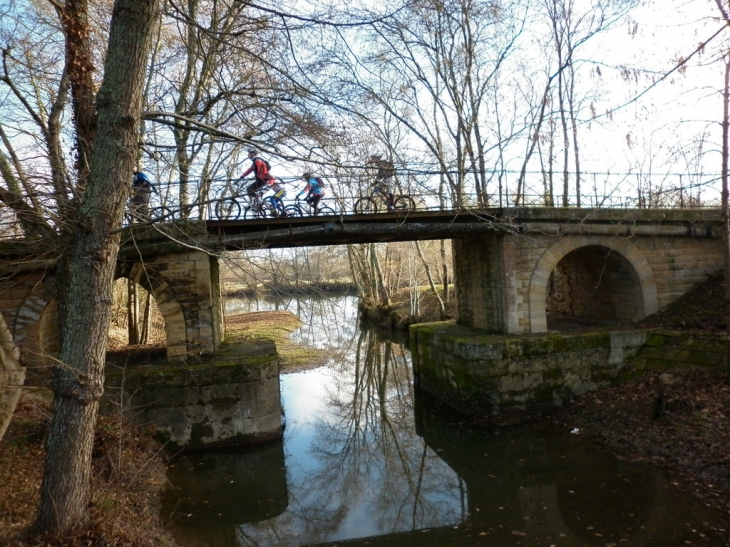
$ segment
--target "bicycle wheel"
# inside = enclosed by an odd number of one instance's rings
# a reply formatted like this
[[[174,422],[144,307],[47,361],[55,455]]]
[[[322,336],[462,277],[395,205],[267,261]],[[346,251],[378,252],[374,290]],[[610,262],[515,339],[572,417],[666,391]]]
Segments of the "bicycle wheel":
[[[337,214],[331,207],[325,205],[318,208],[317,216],[333,216]]]
[[[150,211],[150,220],[155,221],[160,221],[173,220],[173,215],[167,207],[163,206],[153,207]]]
[[[215,211],[216,217],[220,220],[233,220],[238,219],[241,213],[241,205],[233,198],[226,198],[218,201],[215,206]]]
[[[294,205],[289,205],[285,207],[286,218],[287,217],[299,217],[303,216],[301,209],[298,206]]]
[[[267,208],[272,217],[277,218],[282,218],[288,216],[286,209],[283,202],[279,199],[273,197],[268,200],[268,204]]]
[[[394,210],[399,212],[404,211],[416,211],[416,206],[415,202],[409,195],[403,195],[395,197],[393,204],[394,206]]]
[[[269,212],[268,208],[258,205],[260,206],[248,206],[244,208],[243,214],[243,218],[248,220],[255,219],[266,218]]]
[[[354,205],[354,212],[363,214],[378,213],[378,204],[373,198],[369,197],[364,197],[357,200]]]
[[[183,207],[178,206],[172,207],[166,207],[166,216],[169,220],[173,220],[190,219],[193,211],[193,206],[187,205]]]

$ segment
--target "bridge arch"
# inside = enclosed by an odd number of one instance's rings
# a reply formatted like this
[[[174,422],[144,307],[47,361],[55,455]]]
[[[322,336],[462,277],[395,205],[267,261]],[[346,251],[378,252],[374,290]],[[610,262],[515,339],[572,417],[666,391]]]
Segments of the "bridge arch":
[[[32,286],[19,305],[15,317],[8,325],[15,343],[20,350],[24,364],[29,367],[31,375],[38,374],[44,375],[42,367],[50,367],[54,358],[58,357],[60,346],[60,331],[59,327],[55,275],[47,275],[44,271],[25,280]]]
[[[168,359],[179,359],[187,356],[187,332],[185,315],[177,294],[163,276],[153,268],[146,267],[144,263],[136,262],[127,270],[118,269],[116,278],[127,278],[138,284],[153,296],[165,323],[165,328],[167,355]]]
[[[656,312],[658,308],[658,299],[656,281],[651,267],[643,253],[630,240],[604,236],[578,236],[563,238],[546,249],[539,259],[531,275],[529,291],[529,305],[530,327],[532,333],[547,332],[547,308],[548,286],[551,274],[559,267],[574,291],[569,297],[575,316],[582,316],[590,310],[591,315],[604,319],[630,320],[634,321]],[[595,303],[600,300],[612,306],[614,310],[595,308]],[[600,290],[602,295],[590,298]]]

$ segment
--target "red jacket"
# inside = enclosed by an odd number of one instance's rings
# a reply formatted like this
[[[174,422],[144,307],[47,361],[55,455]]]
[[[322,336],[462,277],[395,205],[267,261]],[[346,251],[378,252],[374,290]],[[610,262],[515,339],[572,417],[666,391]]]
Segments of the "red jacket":
[[[251,166],[241,175],[241,178],[244,178],[253,172],[255,177],[263,180],[267,180],[268,176],[268,168],[265,161],[258,157],[253,157]]]

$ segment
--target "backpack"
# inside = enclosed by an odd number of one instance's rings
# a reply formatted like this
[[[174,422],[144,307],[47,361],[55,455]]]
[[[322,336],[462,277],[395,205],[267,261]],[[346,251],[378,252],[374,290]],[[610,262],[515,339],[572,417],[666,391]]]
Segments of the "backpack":
[[[323,180],[319,177],[313,177],[322,188],[323,188],[326,186]]]
[[[257,156],[253,158],[254,163],[257,160],[261,160],[266,165],[267,171],[271,171],[271,167],[268,161],[258,156]]]
[[[254,164],[255,164],[257,160],[261,160],[264,164],[266,166],[267,174],[272,170],[268,161],[258,156],[255,156],[252,160]],[[259,173],[257,171],[256,176],[259,176]]]

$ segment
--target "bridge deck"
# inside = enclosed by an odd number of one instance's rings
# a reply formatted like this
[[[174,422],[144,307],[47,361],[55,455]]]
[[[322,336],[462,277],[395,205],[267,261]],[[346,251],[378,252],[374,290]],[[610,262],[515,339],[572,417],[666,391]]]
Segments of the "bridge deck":
[[[497,232],[526,234],[532,232],[560,234],[574,233],[625,236],[637,235],[718,236],[721,232],[721,210],[715,209],[594,209],[521,207],[523,208],[465,209],[457,211],[417,211],[404,213],[352,214],[245,220],[195,220],[133,225],[123,228],[123,254],[146,255],[179,250],[181,246],[190,245],[219,252],[251,248],[331,245],[359,243],[445,239],[481,233]],[[0,258],[33,256],[39,252],[38,242],[19,239],[0,240]]]

